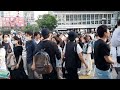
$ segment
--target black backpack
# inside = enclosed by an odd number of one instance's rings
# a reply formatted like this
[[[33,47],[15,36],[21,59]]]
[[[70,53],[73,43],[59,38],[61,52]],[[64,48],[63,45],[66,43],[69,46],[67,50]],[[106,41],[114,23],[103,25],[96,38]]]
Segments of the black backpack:
[[[70,42],[66,44],[65,57],[64,61],[65,59],[65,67],[68,68],[81,68],[81,60],[80,60],[78,55],[77,52],[77,44],[73,42]]]

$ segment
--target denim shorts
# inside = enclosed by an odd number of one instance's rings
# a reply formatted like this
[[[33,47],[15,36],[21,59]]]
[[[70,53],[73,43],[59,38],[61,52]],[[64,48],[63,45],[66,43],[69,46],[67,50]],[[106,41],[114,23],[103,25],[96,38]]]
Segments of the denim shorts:
[[[111,74],[110,69],[105,71],[95,68],[95,78],[93,79],[112,79],[112,75]]]

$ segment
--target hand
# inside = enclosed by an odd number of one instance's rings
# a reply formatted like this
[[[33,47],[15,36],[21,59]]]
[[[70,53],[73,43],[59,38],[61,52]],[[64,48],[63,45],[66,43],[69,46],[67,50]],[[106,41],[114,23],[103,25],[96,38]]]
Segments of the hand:
[[[85,65],[86,69],[88,69],[88,65],[86,63]]]
[[[13,66],[12,65],[11,70],[13,70],[17,67],[15,66]]]
[[[34,72],[35,68],[35,66],[36,65],[32,64],[31,68]]]
[[[19,64],[17,64],[16,67],[17,70],[19,68]]]

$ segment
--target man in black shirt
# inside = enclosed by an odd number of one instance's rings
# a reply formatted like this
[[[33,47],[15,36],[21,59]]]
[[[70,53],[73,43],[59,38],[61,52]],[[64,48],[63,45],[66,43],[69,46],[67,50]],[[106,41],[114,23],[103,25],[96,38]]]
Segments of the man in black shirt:
[[[112,64],[114,64],[114,62],[113,62],[111,57],[110,56],[110,48],[107,44],[106,42],[110,35],[110,33],[106,25],[102,25],[97,28],[97,33],[100,38],[100,39],[97,40],[94,45],[94,57],[96,68],[95,72],[98,79],[111,79],[110,70],[111,63]]]
[[[44,49],[45,49],[45,51],[49,54],[50,58],[50,61],[53,67],[53,71],[49,74],[45,74],[41,76],[43,76],[43,79],[58,79],[56,69],[56,57],[59,61],[61,57],[61,54],[57,46],[57,44],[51,41],[50,41],[49,37],[50,33],[49,35],[49,30],[47,29],[43,29],[41,32],[42,35],[44,39],[40,42],[36,48],[35,52],[36,54],[39,50]],[[34,71],[35,69],[35,63],[33,63],[32,67],[31,67]],[[34,62],[34,60],[32,61]]]

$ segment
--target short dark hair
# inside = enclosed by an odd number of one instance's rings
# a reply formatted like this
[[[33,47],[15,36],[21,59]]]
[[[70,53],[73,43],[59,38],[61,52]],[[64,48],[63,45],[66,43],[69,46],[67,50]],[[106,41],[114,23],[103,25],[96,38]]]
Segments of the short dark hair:
[[[118,27],[120,24],[120,18],[117,22]]]
[[[74,41],[77,36],[77,33],[73,32],[75,31],[70,31],[68,34],[68,38],[70,41]]]
[[[30,36],[33,36],[33,33],[30,31],[29,31],[24,32]]]
[[[102,38],[104,36],[104,32],[107,32],[108,27],[105,25],[100,25],[97,29],[97,33],[100,38]]]
[[[49,29],[45,28],[43,29],[42,29],[41,33],[44,39],[48,38],[49,37],[49,33],[50,33]]]
[[[61,44],[62,40],[62,39],[56,36],[52,37],[56,40],[58,46],[58,44]]]
[[[34,35],[34,37],[38,35],[38,34],[41,35],[40,32],[35,32]]]

